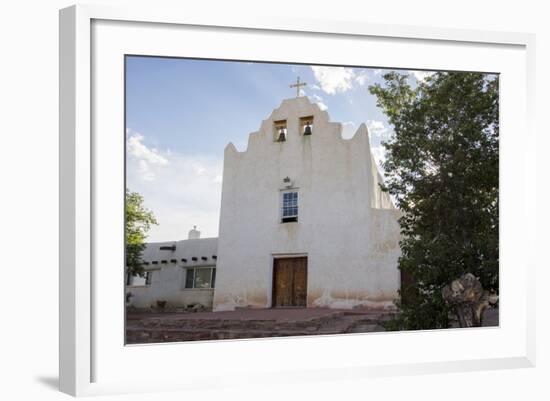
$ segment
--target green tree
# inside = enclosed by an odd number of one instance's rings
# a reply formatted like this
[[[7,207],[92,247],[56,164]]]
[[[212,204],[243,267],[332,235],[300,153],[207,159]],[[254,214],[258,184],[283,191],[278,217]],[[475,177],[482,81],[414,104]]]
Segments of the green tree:
[[[158,224],[152,212],[144,207],[143,202],[143,197],[139,194],[126,189],[125,202],[125,214],[126,218],[125,225],[126,251],[126,273],[134,275],[143,275],[143,267],[141,257],[142,253],[145,248],[145,240],[151,225]]]
[[[402,235],[399,268],[406,279],[402,284],[399,305],[402,314],[389,326],[394,329],[428,329],[449,327],[449,309],[442,297],[441,290],[446,284],[468,272],[479,278],[484,288],[498,292],[499,241],[498,234],[499,221],[498,208],[499,147],[498,78],[480,73],[438,72],[413,88],[408,82],[406,75],[392,72],[383,76],[385,83],[369,86],[370,92],[377,97],[378,105],[386,114],[395,134],[390,140],[384,143],[387,160],[383,165],[385,172],[385,183],[381,188],[390,193],[403,213],[399,221]]]

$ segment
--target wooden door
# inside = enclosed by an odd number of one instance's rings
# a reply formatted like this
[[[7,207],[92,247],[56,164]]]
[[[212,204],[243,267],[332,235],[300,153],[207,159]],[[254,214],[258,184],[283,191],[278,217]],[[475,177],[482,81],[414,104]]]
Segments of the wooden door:
[[[293,269],[293,306],[306,307],[307,297],[307,257],[302,257],[304,258],[299,258]]]
[[[307,298],[307,257],[298,257],[294,258],[279,258],[274,260],[273,283],[273,307],[305,307]]]

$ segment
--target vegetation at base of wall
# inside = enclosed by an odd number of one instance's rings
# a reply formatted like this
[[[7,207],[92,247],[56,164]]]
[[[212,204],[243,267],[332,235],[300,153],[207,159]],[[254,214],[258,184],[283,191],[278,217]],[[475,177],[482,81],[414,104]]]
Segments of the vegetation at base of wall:
[[[401,311],[399,317],[385,324],[387,330],[448,328],[450,324],[451,311],[443,299],[441,291],[444,286],[468,272],[478,277],[485,289],[498,292],[499,240],[498,232],[499,222],[499,143],[498,77],[480,73],[437,72],[412,87],[406,74],[391,72],[384,75],[384,83],[370,86],[369,91],[377,97],[377,105],[382,108],[394,130],[395,135],[384,144],[386,150],[385,181],[381,188],[390,194],[403,214],[399,221],[402,235],[399,268],[404,279],[397,304]]]
[[[126,274],[143,276],[144,272],[142,258],[142,253],[145,248],[145,240],[151,225],[158,224],[154,216],[153,212],[144,207],[143,202],[143,198],[138,192],[132,192],[126,188],[125,203],[125,228],[126,250]]]

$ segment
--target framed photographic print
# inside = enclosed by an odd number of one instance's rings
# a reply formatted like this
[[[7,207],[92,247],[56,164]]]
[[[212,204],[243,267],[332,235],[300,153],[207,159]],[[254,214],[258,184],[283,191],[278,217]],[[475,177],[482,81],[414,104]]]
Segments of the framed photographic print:
[[[60,11],[61,145],[60,389],[74,395],[198,388],[291,379],[298,372],[302,380],[380,375],[532,366],[534,362],[533,262],[531,253],[534,216],[527,193],[517,188],[533,181],[534,156],[532,147],[533,37],[529,35],[299,20],[220,20],[178,12],[77,6]],[[181,376],[182,361],[194,368]],[[525,146],[515,146],[519,134]]]

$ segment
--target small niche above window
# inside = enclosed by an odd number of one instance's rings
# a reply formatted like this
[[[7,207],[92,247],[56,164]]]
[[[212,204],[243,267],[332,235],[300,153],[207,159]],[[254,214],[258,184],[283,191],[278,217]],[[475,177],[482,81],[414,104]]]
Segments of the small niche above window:
[[[307,136],[312,135],[313,129],[313,116],[308,116],[306,117],[301,117],[300,120],[300,131],[302,135]]]
[[[280,120],[274,122],[274,140],[277,142],[282,142],[286,141],[287,137],[287,124],[286,120]]]

